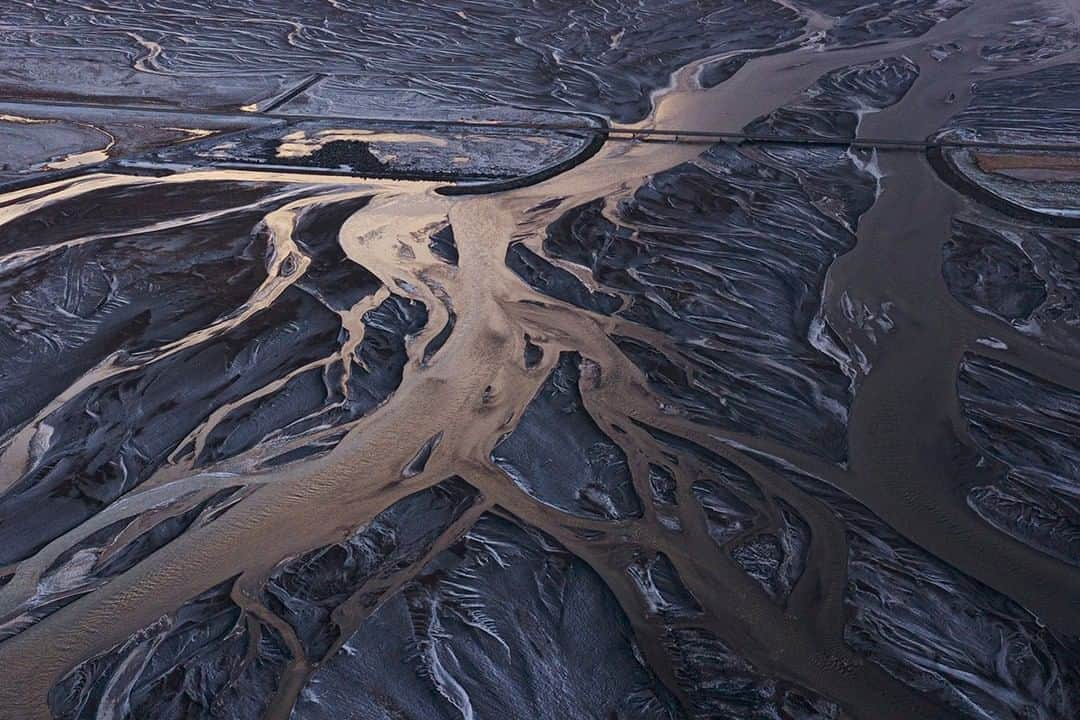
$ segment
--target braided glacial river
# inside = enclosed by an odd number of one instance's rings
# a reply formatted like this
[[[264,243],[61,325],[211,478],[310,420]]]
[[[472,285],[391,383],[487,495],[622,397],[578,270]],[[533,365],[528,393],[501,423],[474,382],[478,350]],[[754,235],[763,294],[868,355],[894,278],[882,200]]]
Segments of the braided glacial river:
[[[1075,718],[1080,708],[1080,265],[1076,151],[1017,150],[1018,145],[1080,138],[1080,72],[1075,5],[1058,48],[1048,32],[996,42],[994,32],[1031,23],[1031,4],[1008,0],[921,11],[930,21],[864,42],[845,41],[838,10],[772,2],[802,18],[798,29],[766,51],[726,50],[686,57],[643,117],[609,112],[614,128],[642,131],[643,141],[609,143],[548,180],[499,192],[444,195],[446,183],[259,168],[196,167],[172,172],[87,171],[0,194],[0,718],[868,718]],[[773,136],[777,142],[660,142],[650,129]],[[998,141],[1000,146],[916,150],[866,147],[859,139]],[[139,71],[168,72],[151,47]]]

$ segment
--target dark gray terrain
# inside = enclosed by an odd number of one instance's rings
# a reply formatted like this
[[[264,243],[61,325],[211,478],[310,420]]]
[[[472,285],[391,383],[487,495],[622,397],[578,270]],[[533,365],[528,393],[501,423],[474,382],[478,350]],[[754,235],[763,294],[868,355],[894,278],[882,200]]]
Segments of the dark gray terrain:
[[[1080,13],[1076,0],[434,0],[10,0],[0,11],[0,720],[563,720],[1072,720],[1080,715]]]

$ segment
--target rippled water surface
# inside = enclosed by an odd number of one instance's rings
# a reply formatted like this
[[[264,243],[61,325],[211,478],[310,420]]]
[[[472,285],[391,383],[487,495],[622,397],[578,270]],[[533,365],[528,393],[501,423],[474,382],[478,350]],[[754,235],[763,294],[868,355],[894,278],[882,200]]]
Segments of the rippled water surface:
[[[1080,715],[1080,13],[1076,0],[641,0],[197,0],[9,0],[0,14],[0,720],[225,720],[594,718],[605,720],[1072,720]]]

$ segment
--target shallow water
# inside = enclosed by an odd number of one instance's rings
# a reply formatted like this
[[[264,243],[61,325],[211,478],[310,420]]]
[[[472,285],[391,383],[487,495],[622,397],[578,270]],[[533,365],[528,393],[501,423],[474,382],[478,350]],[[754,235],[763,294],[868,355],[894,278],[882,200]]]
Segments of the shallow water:
[[[1034,182],[994,169],[1031,164],[1030,153],[993,149],[997,164],[971,165],[966,148],[924,152],[848,145],[861,138],[1075,143],[1077,6],[1010,2],[563,3],[559,2],[321,3],[98,3],[17,2],[0,35],[0,59],[24,104],[139,101],[232,114],[263,111],[512,121],[536,112],[591,114],[622,128],[809,136],[832,144],[611,141],[515,189],[447,195],[444,182],[365,178],[357,167],[235,168],[182,145],[65,176],[24,174],[0,199],[0,718],[618,717],[623,718],[1073,718],[1080,707],[1080,526],[1078,261],[1068,174]],[[267,116],[236,145],[289,136],[288,120]],[[46,68],[70,68],[80,79],[65,96],[51,85]],[[26,69],[19,52],[45,52],[52,65]],[[90,52],[103,53],[96,82],[81,70]],[[1076,153],[1039,150],[1067,172]],[[552,158],[508,164],[524,175]],[[359,119],[329,135],[357,139]]]

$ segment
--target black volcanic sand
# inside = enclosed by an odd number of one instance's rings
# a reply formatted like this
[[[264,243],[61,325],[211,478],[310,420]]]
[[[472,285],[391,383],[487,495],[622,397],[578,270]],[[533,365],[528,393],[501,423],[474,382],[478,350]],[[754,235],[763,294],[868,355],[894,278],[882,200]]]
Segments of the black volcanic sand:
[[[960,717],[1021,717],[1034,709],[1035,717],[1068,717],[1080,696],[1080,667],[1075,649],[1060,641],[1022,607],[988,587],[968,577],[903,538],[862,505],[820,480],[779,468],[781,473],[801,490],[828,507],[844,528],[848,553],[848,583],[843,596],[848,618],[843,630],[845,642],[904,684],[929,695]]]
[[[957,300],[976,312],[989,315],[1009,324],[1018,331],[1055,350],[1074,355],[1080,350],[1080,233],[1061,229],[1032,227],[985,217],[962,217],[954,220],[952,238],[945,244],[942,270],[949,290]]]
[[[856,220],[873,202],[877,183],[854,156],[841,149],[772,148],[752,155],[718,144],[692,162],[657,175],[615,209],[618,225],[607,218],[602,200],[571,209],[549,227],[542,247],[547,256],[585,266],[608,293],[589,290],[569,271],[554,266],[521,244],[510,245],[506,264],[535,289],[595,313],[614,314],[667,335],[678,350],[675,357],[628,337],[612,338],[649,379],[651,388],[684,408],[688,418],[770,436],[838,462],[846,458],[845,432],[850,379],[830,355],[849,352],[834,342],[817,314],[824,274],[833,258],[853,246]],[[852,137],[858,119],[851,109],[888,106],[901,98],[918,74],[909,61],[891,58],[825,75],[802,99],[750,124],[747,129],[756,134],[800,133]]]
[[[433,545],[477,498],[478,493],[459,478],[452,478],[431,489],[410,496],[390,507],[340,543],[315,549],[305,555],[285,561],[275,569],[264,590],[266,604],[294,628],[308,658],[312,660],[321,660],[340,637],[342,620],[333,613],[367,586],[370,590],[397,570],[422,560]]]
[[[0,146],[4,147],[4,156],[0,161],[0,183],[18,178],[20,173],[35,169],[42,169],[44,164],[75,154],[99,150],[107,144],[107,139],[102,133],[73,123],[45,122],[26,122],[33,119],[16,116],[18,120],[6,121],[0,117]]]
[[[132,716],[179,720],[197,718],[258,718],[267,708],[281,676],[291,656],[278,631],[244,612],[230,597],[233,581],[228,581],[197,596],[108,653],[95,659],[57,684],[49,699],[55,717],[73,720],[96,717],[103,707]],[[118,678],[125,684],[117,686]]]
[[[267,276],[261,259],[267,251],[265,232],[259,229],[265,213],[285,203],[277,186],[208,183],[193,193],[175,186],[123,187],[92,192],[56,209],[34,211],[5,225],[0,244],[8,251],[37,249],[46,244],[61,243],[90,233],[102,236],[91,242],[43,249],[21,266],[0,272],[0,302],[5,308],[0,323],[0,353],[4,370],[0,378],[0,433],[8,431],[31,418],[82,374],[116,351],[144,352],[178,340],[238,308]],[[186,221],[178,227],[153,229],[155,223]],[[43,362],[59,351],[66,357],[63,363]],[[219,217],[189,222],[204,213],[221,213]],[[110,221],[102,223],[101,207],[109,208]],[[141,212],[149,205],[154,212]]]
[[[120,519],[88,535],[58,555],[40,576],[34,598],[10,613],[0,621],[0,642],[19,633],[138,564],[191,528],[197,528],[217,518],[234,502],[241,498],[237,495],[240,487],[227,487],[198,502],[187,496],[150,512]]]
[[[523,133],[518,129],[475,127],[464,133],[457,129],[436,127],[417,128],[404,132],[397,126],[335,120],[288,123],[167,148],[149,153],[139,158],[142,162],[228,165],[253,165],[341,170],[368,177],[471,181],[509,180],[569,161],[588,147],[594,136],[587,132],[540,130]],[[532,121],[552,124],[589,127],[598,124],[590,117],[548,113]]]
[[[596,424],[582,404],[579,387],[582,359],[577,353],[563,353],[555,367],[523,414],[515,430],[500,441],[492,451],[492,461],[524,491],[537,500],[574,515],[615,520],[640,515],[640,501],[635,492],[624,452]]]
[[[6,254],[48,245],[55,245],[88,236],[119,235],[156,224],[193,218],[201,214],[235,212],[237,207],[256,203],[274,191],[280,191],[280,186],[224,181],[212,181],[198,185],[195,193],[188,184],[145,184],[102,188],[79,195],[57,207],[49,206],[23,214],[4,224],[4,232],[0,242],[0,250]]]
[[[43,103],[33,99],[17,99],[25,92],[13,92],[0,101],[0,146],[4,147],[4,155],[0,159],[0,187],[6,189],[31,186],[42,181],[43,176],[60,177],[77,175],[112,158],[129,157],[152,149],[175,144],[183,146],[197,131],[214,132],[228,131],[275,122],[266,118],[243,117],[236,113],[229,115],[163,113],[152,108],[129,108],[122,110],[106,105],[77,105]]]
[[[541,532],[497,516],[485,515],[455,544],[426,565],[414,579],[376,611],[305,687],[291,718],[330,718],[343,711],[373,717],[398,715],[437,718],[515,716],[524,712],[539,718],[592,717],[681,718],[670,695],[642,663],[633,644],[629,623],[614,597],[594,571]]]
[[[1036,224],[1080,226],[1080,213],[1074,200],[1080,188],[1080,114],[1075,101],[1080,92],[1080,63],[1060,63],[1037,71],[1002,78],[979,80],[974,84],[971,103],[949,120],[937,136],[949,140],[972,140],[1002,142],[1016,147],[975,153],[965,149],[947,149],[940,154],[945,179],[963,191],[975,194],[982,202],[1000,211]],[[1038,145],[1061,144],[1073,148],[1069,153],[1024,150],[1025,145]],[[1031,166],[1027,177],[1014,171],[994,170],[994,165],[1016,165],[1018,159],[1020,167]],[[1040,35],[1039,41],[1056,48],[1055,35]],[[1070,171],[1048,172],[1039,168],[1056,166],[1071,167]]]
[[[0,497],[0,564],[21,560],[91,516],[151,476],[211,412],[242,399],[278,378],[290,378],[279,389],[238,405],[213,426],[198,455],[199,464],[222,459],[250,449],[273,430],[293,437],[313,428],[353,421],[383,401],[398,385],[405,360],[404,339],[424,327],[427,317],[423,304],[392,295],[363,315],[366,333],[349,360],[351,372],[343,382],[343,360],[332,358],[346,336],[336,311],[349,308],[382,286],[372,274],[347,259],[337,240],[337,230],[348,216],[367,205],[368,197],[311,209],[297,223],[294,243],[310,261],[305,275],[266,308],[203,343],[138,362],[61,403],[44,421],[53,429],[44,446],[37,447],[34,462]],[[77,377],[117,349],[133,353],[154,350],[240,308],[266,275],[261,256],[268,254],[257,223],[275,205],[265,202],[256,209],[226,214],[220,219],[78,245],[41,255],[8,281],[16,287],[7,300],[14,309],[6,336],[12,347],[6,375],[13,389],[34,375],[33,392],[11,392],[3,408],[6,429],[13,429],[42,409]],[[68,348],[68,363],[48,365],[53,374],[43,380],[35,357]],[[211,185],[210,209],[224,203],[221,188]],[[216,289],[208,304],[206,286],[191,286],[192,277],[203,278]],[[15,226],[15,238],[30,237],[28,221]],[[38,307],[55,308],[57,320],[42,315]],[[78,219],[80,204],[64,218]],[[295,372],[322,360],[322,367]],[[232,248],[223,239],[236,237]]]
[[[791,8],[765,0],[667,0],[651,3],[583,4],[574,0],[459,2],[406,2],[386,0],[360,5],[304,0],[286,3],[215,2],[212,14],[153,0],[134,7],[112,0],[91,7],[69,0],[47,0],[9,8],[6,21],[11,28],[0,43],[0,68],[8,69],[10,96],[25,91],[117,96],[134,91],[142,97],[171,104],[170,95],[181,87],[189,92],[207,78],[220,78],[216,104],[231,95],[250,102],[250,93],[275,80],[282,89],[308,79],[312,73],[362,75],[343,89],[359,96],[350,109],[362,112],[366,99],[399,89],[415,92],[397,110],[400,115],[426,117],[416,99],[436,109],[442,97],[454,103],[498,104],[594,112],[621,121],[637,121],[649,113],[649,92],[666,84],[670,73],[691,61],[724,52],[770,48],[798,37],[805,21]],[[965,7],[965,1],[915,0],[869,6],[857,0],[814,0],[805,7],[837,18],[823,40],[831,44],[853,44],[893,37],[917,36]],[[27,46],[49,46],[49,69],[67,66],[81,70],[94,57],[97,83],[80,86],[63,85],[28,61]],[[136,58],[159,75],[129,77],[130,58]],[[131,34],[136,28],[139,37],[157,43],[161,51],[141,45]],[[236,27],[244,27],[244,42],[236,42]]]
[[[988,522],[1023,541],[1066,562],[1080,565],[1080,496],[1077,492],[1076,478],[1080,469],[1080,445],[1075,441],[1080,434],[1080,392],[1053,384],[1006,364],[971,355],[963,361],[958,382],[963,415],[980,452],[988,463],[999,466],[1000,470],[989,484],[971,487],[967,500],[972,509]]]
[[[1076,244],[1075,153],[1043,148],[900,150],[849,145],[861,137],[1073,143],[1080,123],[1076,16],[1045,2],[673,0],[634,4],[537,0],[203,3],[42,0],[9,8],[0,42],[0,91],[218,107],[392,115],[548,118],[583,112],[605,120],[741,130],[771,142],[603,143],[581,164],[527,187],[468,197],[441,195],[434,181],[356,179],[402,168],[512,176],[563,156],[564,145],[483,133],[392,159],[418,137],[367,142],[347,133],[298,154],[277,151],[326,131],[371,130],[261,115],[260,130],[164,149],[157,160],[248,165],[166,175],[85,175],[0,198],[0,720],[314,720],[334,718],[573,718],[675,720],[1071,720],[1080,714],[1080,258]]]
[[[149,477],[176,447],[213,409],[247,395],[270,381],[330,354],[336,347],[340,328],[336,315],[299,290],[290,289],[270,308],[253,316],[250,321],[199,347],[187,349],[89,387],[49,415],[48,422],[56,429],[49,445],[30,469],[0,499],[0,526],[3,538],[0,562],[6,563],[23,559],[53,539],[82,522]]]

